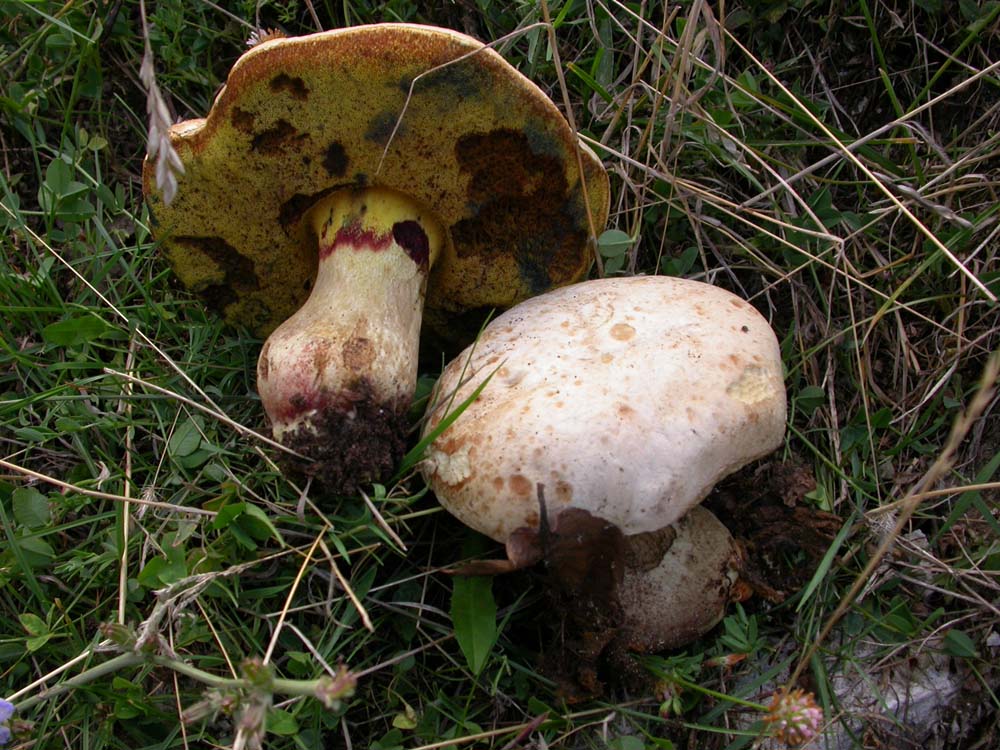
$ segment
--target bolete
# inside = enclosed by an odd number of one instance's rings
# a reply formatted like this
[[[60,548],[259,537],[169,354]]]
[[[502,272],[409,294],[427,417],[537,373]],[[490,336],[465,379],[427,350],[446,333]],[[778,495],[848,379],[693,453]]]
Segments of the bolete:
[[[608,179],[596,155],[580,144],[559,112],[545,94],[484,44],[454,31],[408,24],[381,24],[264,41],[238,59],[206,118],[175,124],[169,135],[184,167],[175,198],[167,205],[155,184],[156,161],[145,164],[144,183],[156,236],[180,281],[235,323],[267,337],[258,362],[258,390],[276,438],[309,460],[300,467],[334,492],[347,492],[390,471],[403,449],[406,415],[415,388],[422,319],[437,336],[453,340],[474,334],[488,309],[506,308],[536,293],[582,279],[590,264],[590,238],[603,227],[608,211]]]
[[[504,544],[515,567],[545,556],[547,544],[578,566],[595,548],[616,546],[614,529],[623,537],[622,552],[608,555],[613,571],[602,574],[592,560],[582,565],[590,581],[612,580],[606,606],[624,609],[612,626],[624,632],[628,647],[643,650],[675,646],[702,634],[719,620],[733,582],[735,547],[726,529],[709,513],[689,514],[723,476],[774,450],[783,440],[786,411],[781,358],[775,335],[763,317],[748,303],[713,285],[668,277],[633,277],[582,282],[530,299],[496,318],[472,347],[449,363],[437,384],[425,435],[488,378],[484,390],[430,446],[422,471],[441,504],[464,523]],[[583,540],[581,549],[567,552],[576,540]]]

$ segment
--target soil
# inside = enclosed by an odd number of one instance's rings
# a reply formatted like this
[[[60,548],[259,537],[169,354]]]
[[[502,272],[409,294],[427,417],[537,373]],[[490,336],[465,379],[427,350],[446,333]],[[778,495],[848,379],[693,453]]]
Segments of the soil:
[[[844,523],[839,516],[818,509],[808,503],[806,495],[817,486],[810,470],[802,463],[794,460],[789,462],[770,461],[740,472],[729,478],[706,500],[705,505],[716,514],[745,549],[746,557],[742,577],[754,593],[773,603],[779,603],[803,587],[811,578],[816,568]]]
[[[350,404],[334,403],[323,409],[311,420],[311,427],[301,427],[285,436],[284,445],[305,456],[306,460],[286,456],[282,460],[283,470],[293,475],[313,477],[326,497],[353,494],[358,486],[387,477],[398,464],[406,447],[405,436],[409,423],[405,406],[387,404],[376,398],[368,384],[360,383]]]

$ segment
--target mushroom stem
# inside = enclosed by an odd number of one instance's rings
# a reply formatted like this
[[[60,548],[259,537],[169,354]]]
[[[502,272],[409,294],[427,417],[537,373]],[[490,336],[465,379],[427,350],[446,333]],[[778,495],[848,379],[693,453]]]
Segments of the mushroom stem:
[[[395,191],[377,188],[335,192],[314,206],[309,217],[317,235],[319,262],[315,285],[307,302],[269,336],[258,360],[258,389],[276,439],[311,460],[299,470],[316,477],[328,491],[345,494],[391,470],[403,452],[407,412],[415,389],[420,328],[428,270],[442,247],[444,235],[438,222],[427,209]]]

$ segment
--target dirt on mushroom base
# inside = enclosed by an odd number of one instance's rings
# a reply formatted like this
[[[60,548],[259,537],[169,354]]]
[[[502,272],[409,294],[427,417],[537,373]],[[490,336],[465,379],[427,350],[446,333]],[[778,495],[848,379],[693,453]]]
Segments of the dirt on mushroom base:
[[[625,627],[625,612],[618,594],[622,579],[608,571],[627,568],[628,547],[619,529],[582,510],[561,514],[552,530],[540,533],[545,575],[545,621],[552,629],[540,662],[540,669],[557,684],[561,697],[572,704],[602,696],[609,688],[639,693],[651,690],[651,677],[638,666]],[[815,481],[801,462],[766,461],[730,477],[704,503],[718,514],[745,552],[739,572],[747,593],[773,603],[781,602],[807,583],[840,527],[840,519],[806,504],[806,494],[815,488]]]
[[[312,477],[325,495],[353,495],[360,485],[390,474],[398,464],[406,448],[405,434],[409,426],[409,402],[394,404],[378,400],[370,383],[362,379],[354,386],[350,403],[324,405],[311,420],[309,427],[301,426],[284,434],[283,443],[291,450],[314,459],[308,462],[285,453],[281,461],[281,469],[290,475]]]

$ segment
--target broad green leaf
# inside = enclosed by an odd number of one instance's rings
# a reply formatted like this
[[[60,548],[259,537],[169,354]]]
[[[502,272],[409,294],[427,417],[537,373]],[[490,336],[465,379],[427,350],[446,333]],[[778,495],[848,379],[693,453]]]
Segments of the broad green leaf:
[[[670,276],[679,277],[685,276],[693,267],[699,256],[698,248],[693,246],[685,249],[681,254],[676,257],[672,257],[664,256],[661,260],[660,266],[663,273]]]
[[[240,515],[245,511],[246,504],[242,502],[228,504],[219,509],[212,523],[211,528],[217,531],[226,528]]]
[[[106,335],[114,328],[101,318],[94,315],[84,315],[53,323],[42,329],[42,337],[47,343],[58,346],[78,346]]]
[[[34,536],[31,536],[18,539],[17,544],[29,565],[37,567],[48,564],[55,556],[55,551],[49,544],[42,539]]]
[[[809,385],[800,390],[795,399],[796,406],[807,415],[811,415],[815,409],[824,404],[827,399],[825,390],[819,386]]]
[[[414,730],[418,725],[418,717],[415,710],[408,704],[404,701],[404,710],[396,714],[393,718],[392,725],[398,729],[407,730]]]
[[[267,732],[283,736],[291,736],[297,734],[299,729],[296,719],[291,713],[282,709],[272,708],[267,712],[266,727]]]
[[[28,487],[23,487],[14,490],[12,494],[13,509],[14,517],[19,523],[28,528],[37,528],[47,525],[51,519],[50,506],[47,497],[34,488]]]
[[[175,458],[189,456],[197,450],[202,441],[201,431],[203,424],[199,419],[191,417],[177,427],[168,442],[167,447],[168,454]]]
[[[645,750],[645,744],[642,739],[636,736],[620,736],[609,741],[607,747],[611,750]]]
[[[451,605],[451,615],[457,640],[472,674],[478,675],[486,663],[497,636],[496,621],[496,606],[492,591],[492,581],[490,577],[476,576],[472,577],[456,576],[453,583],[453,591]]]
[[[199,467],[211,458],[218,452],[213,449],[206,449],[203,441],[200,448],[187,455],[175,457],[177,464],[185,468],[192,469]]]
[[[38,636],[34,636],[27,638],[25,643],[28,651],[34,653],[43,647],[51,638],[53,634],[51,633],[47,633]]]
[[[38,636],[47,634],[49,629],[44,620],[32,613],[23,613],[17,616],[22,626],[30,636]]]
[[[605,258],[611,258],[623,256],[634,243],[634,239],[629,235],[623,231],[615,229],[608,229],[602,233],[598,239],[598,243],[600,254]]]
[[[284,547],[284,542],[283,537],[264,511],[258,506],[251,504],[246,504],[244,514],[240,519],[247,531],[262,541],[270,536],[274,538]]]
[[[183,558],[170,560],[164,557],[155,557],[148,562],[138,574],[137,579],[142,585],[148,588],[154,588],[175,582],[185,576],[187,572]]]
[[[965,658],[973,658],[978,656],[978,652],[972,639],[964,631],[956,629],[951,629],[945,634],[943,646],[945,651],[949,654],[953,656]]]
[[[50,431],[44,431],[30,427],[21,427],[13,430],[15,436],[20,440],[28,442],[44,442],[55,434]]]

